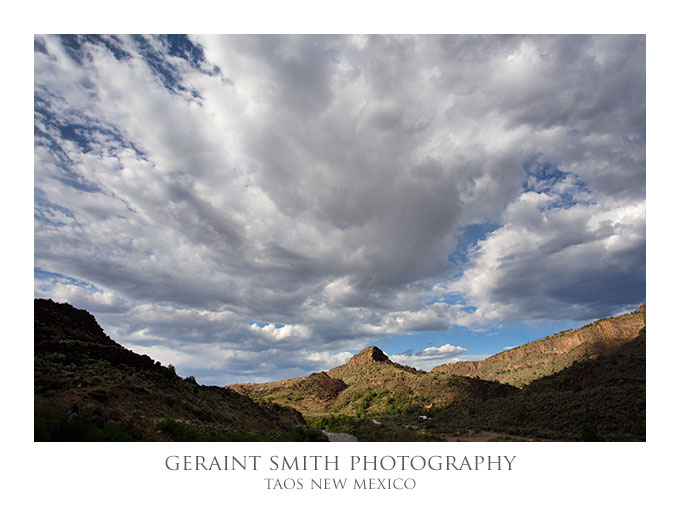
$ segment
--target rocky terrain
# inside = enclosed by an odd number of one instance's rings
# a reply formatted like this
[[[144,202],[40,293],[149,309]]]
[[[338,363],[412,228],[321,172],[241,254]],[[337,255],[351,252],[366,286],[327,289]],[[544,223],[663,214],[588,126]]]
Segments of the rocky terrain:
[[[535,380],[562,370],[574,363],[611,353],[636,338],[640,330],[646,325],[646,307],[643,303],[639,311],[596,321],[576,330],[567,330],[494,355],[482,361],[474,362],[466,361],[456,362],[435,367],[432,371],[484,379],[522,387]]]
[[[59,304],[50,300],[38,299],[34,301],[34,371],[35,441],[155,440],[166,441],[178,440],[187,441],[211,440],[222,441],[259,440],[326,440],[322,433],[306,426],[299,412],[287,407],[261,405],[238,393],[219,387],[199,386],[193,378],[179,378],[172,367],[165,367],[147,356],[138,354],[126,349],[108,337],[89,313],[66,304]]]
[[[457,377],[450,374],[432,374],[393,362],[377,347],[371,346],[358,353],[345,364],[326,372],[316,373],[306,377],[261,384],[240,384],[227,386],[232,390],[249,396],[258,401],[293,407],[307,417],[322,417],[330,414],[359,416],[359,417],[383,414],[394,414],[417,413],[426,408],[448,405],[457,400],[495,396],[504,396],[516,389],[510,386],[475,378]]]
[[[35,439],[70,441],[122,440],[179,441],[298,441],[327,440],[322,429],[342,440],[379,441],[537,440],[642,441],[646,436],[646,355],[645,304],[638,311],[549,336],[478,362],[458,362],[435,367],[430,373],[392,362],[378,347],[370,346],[354,356],[344,365],[304,377],[268,383],[230,385],[226,388],[199,386],[192,377],[181,379],[172,368],[126,349],[105,335],[91,314],[68,305],[37,299],[34,304]]]
[[[498,354],[479,362],[456,362],[435,367],[430,373],[392,362],[379,348],[371,346],[356,354],[344,365],[305,377],[260,384],[229,384],[228,388],[262,402],[269,402],[295,408],[307,417],[320,417],[332,414],[361,416],[412,413],[425,409],[436,408],[464,400],[503,397],[535,380],[559,372],[575,363],[611,353],[634,339],[645,324],[645,304],[639,311],[594,322],[577,330],[565,331]]]
[[[594,322],[579,329],[562,332],[496,355],[480,362],[457,362],[436,367],[429,373],[393,362],[379,349],[372,346],[355,355],[344,365],[306,377],[261,384],[231,385],[228,387],[259,401],[293,407],[302,413],[311,425],[333,432],[349,432],[364,441],[475,440],[477,434],[493,434],[506,440],[597,440],[620,441],[643,440],[645,436],[645,334],[646,306],[642,305],[639,311]]]

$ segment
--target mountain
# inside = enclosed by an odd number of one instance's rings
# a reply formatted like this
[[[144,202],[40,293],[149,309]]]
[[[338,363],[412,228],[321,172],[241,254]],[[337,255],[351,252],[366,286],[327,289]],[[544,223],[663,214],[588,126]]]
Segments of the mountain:
[[[567,330],[494,355],[482,361],[475,362],[465,361],[450,363],[435,367],[432,371],[484,379],[522,387],[537,379],[555,373],[577,362],[594,358],[601,355],[612,353],[626,343],[636,338],[646,322],[646,307],[644,303],[638,311],[610,318],[601,319],[576,330]]]
[[[646,306],[642,305],[636,312],[596,321],[579,329],[562,332],[496,355],[480,362],[457,362],[436,367],[429,373],[393,362],[377,347],[371,346],[356,354],[344,365],[305,377],[267,383],[231,385],[227,387],[259,401],[293,407],[302,413],[311,425],[333,431],[351,432],[362,441],[403,441],[455,439],[471,433],[490,433],[494,438],[563,440],[640,441],[645,440],[646,383],[645,372]]]
[[[102,440],[177,440],[182,441],[205,440],[225,441],[252,440],[314,440],[325,439],[322,434],[306,426],[300,413],[290,408],[273,405],[265,406],[235,392],[216,386],[199,386],[192,377],[183,379],[177,376],[172,366],[166,367],[145,355],[140,355],[126,349],[107,336],[91,314],[67,304],[56,303],[51,300],[35,299],[34,304],[34,372],[35,440],[87,441]]]
[[[325,372],[315,373],[310,376],[260,384],[243,384],[229,385],[228,388],[247,395],[256,400],[293,407],[307,417],[326,416],[330,414],[364,416],[383,414],[417,413],[426,408],[448,405],[457,400],[506,395],[515,389],[510,386],[475,378],[455,377],[450,374],[433,374],[393,362],[378,347],[370,346],[352,357],[347,363]]]
[[[430,373],[392,362],[378,347],[371,346],[356,354],[344,365],[305,377],[259,384],[244,384],[228,385],[229,388],[261,402],[269,402],[295,408],[308,418],[337,414],[363,416],[370,414],[396,414],[443,406],[467,399],[485,399],[489,397],[503,397],[517,388],[527,385],[534,380],[553,374],[576,363],[610,353],[636,337],[645,323],[645,304],[639,311],[596,321],[579,329],[565,331],[498,354],[479,362],[456,362],[435,367]]]

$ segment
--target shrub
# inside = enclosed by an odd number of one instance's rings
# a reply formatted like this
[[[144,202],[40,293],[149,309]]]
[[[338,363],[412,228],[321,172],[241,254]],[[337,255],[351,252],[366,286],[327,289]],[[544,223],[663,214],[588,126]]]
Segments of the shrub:
[[[157,424],[157,429],[166,436],[176,442],[191,442],[200,440],[197,430],[187,424],[168,418],[167,418]]]
[[[60,415],[54,408],[47,406],[45,407],[35,408],[34,419],[34,441],[90,442],[107,441],[129,441],[133,439],[125,423],[111,420],[97,423],[87,409],[81,414],[74,413],[67,416]]]

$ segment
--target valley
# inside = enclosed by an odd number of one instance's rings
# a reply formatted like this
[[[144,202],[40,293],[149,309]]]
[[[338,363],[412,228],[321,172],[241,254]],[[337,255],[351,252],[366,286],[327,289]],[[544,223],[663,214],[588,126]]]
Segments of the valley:
[[[441,365],[428,372],[393,362],[381,349],[371,345],[353,356],[346,364],[306,376],[273,382],[237,384],[224,387],[198,385],[193,377],[180,378],[173,369],[145,355],[136,354],[107,337],[89,312],[48,300],[34,300],[34,373],[35,439],[70,441],[431,441],[641,441],[646,439],[646,305],[640,307],[639,311],[594,322],[579,329],[562,332],[498,354],[480,362],[457,362]]]

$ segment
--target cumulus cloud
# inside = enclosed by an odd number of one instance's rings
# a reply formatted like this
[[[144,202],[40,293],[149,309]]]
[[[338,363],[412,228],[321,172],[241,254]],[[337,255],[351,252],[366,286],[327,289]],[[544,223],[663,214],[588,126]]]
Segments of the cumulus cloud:
[[[477,311],[460,317],[462,325],[480,319],[552,320],[570,315],[577,320],[586,320],[621,311],[632,305],[632,300],[643,300],[645,295],[645,207],[643,202],[613,207],[596,202],[577,204],[569,208],[551,206],[558,198],[535,192],[525,192],[510,204],[504,217],[505,225],[478,242],[471,254],[470,261],[462,276],[452,284],[451,290],[465,292]]]
[[[35,244],[36,294],[67,301],[93,311],[117,339],[183,362],[200,378],[236,377],[273,378],[306,373],[381,336],[451,328],[455,324],[474,328],[509,319],[581,319],[608,315],[643,301],[645,229],[645,44],[642,36],[350,36],[233,36],[227,37],[35,36]],[[487,235],[471,239],[466,231],[487,226]]]

